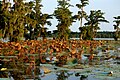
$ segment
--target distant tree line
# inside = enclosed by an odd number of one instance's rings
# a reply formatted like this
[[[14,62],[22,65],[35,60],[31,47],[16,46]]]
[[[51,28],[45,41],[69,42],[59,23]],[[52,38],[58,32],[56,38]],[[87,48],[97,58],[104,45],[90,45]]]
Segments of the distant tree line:
[[[115,32],[103,31],[99,32],[97,32],[96,35],[97,36],[93,38],[114,38],[115,36]],[[56,31],[55,29],[52,34],[51,30],[50,32],[49,30],[46,35],[48,35],[45,37],[55,37],[58,33],[57,29]],[[71,31],[70,35],[69,33],[69,38],[79,38],[79,36],[80,32],[73,32]]]
[[[82,40],[93,40],[93,38],[98,37],[110,37],[106,34],[100,33],[98,35],[97,30],[101,29],[100,28],[100,23],[103,22],[109,23],[109,21],[105,19],[104,15],[105,13],[100,10],[90,10],[90,14],[87,14],[84,8],[88,5],[89,5],[89,0],[80,0],[79,3],[74,6],[71,4],[70,3],[71,0],[57,0],[58,4],[52,14],[44,13],[41,10],[44,6],[41,4],[42,0],[34,0],[27,2],[24,0],[13,0],[13,4],[9,1],[11,0],[3,0],[1,1],[0,2],[0,37],[3,38],[7,38],[11,41],[19,41],[24,38],[26,39],[24,40],[36,40],[39,38],[37,37],[42,37],[44,40],[49,34],[49,36],[54,37],[58,39],[68,40],[71,37],[78,37]],[[120,16],[116,16],[114,21],[115,24],[113,25],[116,32],[114,33],[114,37],[116,41],[119,37],[120,39],[120,30],[119,26],[120,22]],[[53,31],[52,35],[49,30],[47,33],[47,28],[44,26],[47,25],[51,26],[52,24],[50,20],[53,19],[54,16],[56,18],[58,23],[57,22],[56,28],[57,26],[57,30]],[[77,32],[75,33],[70,30],[69,28],[75,21],[79,21],[80,26],[78,28],[80,32],[78,34]],[[78,11],[74,16],[73,13],[70,9],[70,7],[73,7],[78,8]],[[82,21],[85,20],[85,23]],[[112,35],[113,34],[109,35],[112,36]]]

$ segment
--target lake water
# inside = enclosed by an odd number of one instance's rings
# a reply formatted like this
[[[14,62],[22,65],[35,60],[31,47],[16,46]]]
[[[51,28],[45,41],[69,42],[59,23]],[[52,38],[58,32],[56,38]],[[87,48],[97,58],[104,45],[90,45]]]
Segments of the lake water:
[[[93,68],[89,67],[85,69],[87,70],[83,69],[70,69],[62,68],[58,68],[58,70],[54,70],[50,73],[46,74],[42,77],[41,76],[41,80],[120,80],[119,71],[119,69],[116,69],[112,72],[116,72],[112,74],[114,75],[112,76],[108,76],[107,74],[109,73],[105,73],[111,70],[110,68],[104,67],[101,66],[101,68],[99,67],[100,68],[91,67]],[[81,77],[82,76],[77,76],[74,74],[79,73],[81,74],[79,75],[88,75],[88,77],[84,79],[80,79]],[[68,72],[60,73],[60,71],[63,71],[66,70],[64,71],[68,70]],[[51,69],[54,67],[50,66],[47,65],[48,68]],[[117,75],[119,76],[116,76],[116,74],[117,72],[118,74]],[[66,75],[71,74],[68,76]],[[59,71],[59,76],[58,74]],[[89,72],[90,71],[92,72]]]
[[[114,40],[114,38],[94,38],[94,40]]]
[[[97,63],[101,63],[100,64],[89,66],[91,65],[84,65],[84,68],[82,69],[69,69],[68,72],[74,71],[73,72],[73,74],[68,77],[64,79],[57,79],[60,78],[57,74],[56,76],[56,72],[52,67],[53,72],[47,74],[46,73],[44,77],[41,77],[41,80],[81,80],[80,77],[82,76],[77,76],[76,78],[75,74],[78,72],[82,75],[87,75],[89,76],[85,79],[83,80],[120,80],[120,64],[113,63],[116,62],[120,61],[120,60],[115,60],[111,58],[111,59],[103,61],[103,62],[101,61]],[[114,54],[120,55],[120,45],[118,44],[117,48],[118,46],[118,48],[114,50],[108,50],[108,52],[106,53],[102,52],[102,55],[111,54],[111,55]],[[108,76],[108,73],[111,71],[113,71],[113,75],[112,76]],[[114,40],[112,39],[108,39],[104,38],[104,40]],[[47,66],[45,66],[50,69],[51,69],[49,65],[49,67]],[[63,70],[67,70],[64,68],[60,69]],[[61,68],[58,68],[58,71],[60,71],[59,69]],[[116,45],[111,45],[114,46]],[[102,38],[101,40],[103,40]],[[81,64],[80,66],[82,66]],[[119,51],[116,51],[117,50]]]
[[[114,38],[94,38],[94,40],[114,40]],[[7,42],[10,40],[7,38],[5,39],[0,39],[0,41]],[[79,40],[79,38],[69,38],[72,39]],[[50,37],[49,37],[46,39],[54,39]],[[39,37],[38,40],[42,39],[43,38]],[[118,40],[120,40],[119,38]]]
[[[40,79],[43,80],[80,80],[80,77],[76,77],[73,75],[65,79],[58,79],[56,75],[54,73],[48,74],[47,75],[47,76]],[[89,77],[83,80],[120,80],[120,78],[108,79],[107,78],[105,79],[94,78],[94,75],[90,75],[92,76],[87,76]]]
[[[114,40],[114,38],[92,38],[95,40]],[[80,38],[72,38],[70,39],[74,39],[78,40]]]

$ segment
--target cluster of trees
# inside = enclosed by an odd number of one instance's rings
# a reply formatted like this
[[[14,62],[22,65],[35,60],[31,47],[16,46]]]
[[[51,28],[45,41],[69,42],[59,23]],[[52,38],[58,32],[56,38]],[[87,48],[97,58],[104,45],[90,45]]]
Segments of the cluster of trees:
[[[51,26],[52,25],[50,21],[50,19],[53,19],[53,15],[58,21],[58,24],[56,25],[57,29],[58,30],[53,32],[57,35],[53,36],[59,39],[63,39],[65,40],[69,39],[71,31],[69,28],[72,24],[72,23],[77,21],[78,19],[80,23],[79,31],[80,29],[80,33],[79,35],[80,39],[87,39],[92,40],[96,35],[97,30],[101,28],[99,26],[100,22],[107,22],[107,23],[109,22],[105,19],[104,14],[101,10],[91,10],[89,15],[85,12],[84,7],[88,5],[89,5],[89,0],[80,0],[80,3],[75,6],[79,9],[77,14],[73,15],[72,16],[73,11],[72,13],[69,8],[74,6],[70,4],[70,0],[57,0],[58,4],[57,9],[56,7],[53,14],[43,13],[41,12],[41,8],[44,7],[41,3],[42,0],[34,0],[29,2],[25,2],[25,0],[13,0],[13,5],[9,2],[11,1],[2,0],[4,1],[0,1],[0,34],[2,37],[3,38],[9,38],[10,41],[18,41],[22,39],[23,38],[31,40],[32,39],[36,39],[39,37],[43,37],[43,39],[45,38],[47,33],[49,34],[51,32],[47,32],[47,28],[45,26],[46,24]],[[116,41],[118,37],[119,38],[120,31],[119,27],[120,21],[120,16],[116,16],[118,17],[115,17],[115,24],[114,26],[116,30]],[[86,20],[86,24],[85,22],[84,25],[82,25],[83,23],[83,19]]]
[[[117,39],[120,38],[120,16],[114,17],[115,20],[112,22],[116,23],[113,25],[115,30],[116,30],[114,38],[115,40],[119,40]]]
[[[100,31],[96,33],[96,37],[93,38],[115,38],[115,33],[117,32],[104,31]],[[57,36],[58,32],[58,30],[53,30],[53,34],[51,31],[47,31],[46,37],[53,37]],[[80,33],[81,32],[75,32],[71,31],[69,35],[69,38],[81,38],[79,37]]]
[[[41,4],[41,0],[36,0],[28,2],[23,2],[26,0],[13,0],[13,5],[8,1],[4,0],[0,2],[0,28],[2,36],[2,38],[7,38],[5,37],[9,38],[10,41],[18,41],[25,37],[27,39],[37,39],[37,37],[42,36],[44,37],[45,36],[44,32],[45,34],[46,28],[43,26],[47,24],[50,25],[51,25],[51,21],[50,23],[49,19],[52,19],[52,16],[48,14],[44,14],[41,12],[41,8],[44,6]]]
[[[96,35],[95,39],[96,38],[114,38],[116,36],[114,34],[116,33],[114,32],[102,31],[101,32],[97,32]],[[81,33],[78,32],[71,32],[70,37],[71,38],[79,38],[79,34]],[[54,34],[53,33],[53,35],[54,35]]]
[[[114,38],[116,36],[114,34],[116,33],[114,32],[102,31],[104,32],[97,32],[96,37],[97,38]]]

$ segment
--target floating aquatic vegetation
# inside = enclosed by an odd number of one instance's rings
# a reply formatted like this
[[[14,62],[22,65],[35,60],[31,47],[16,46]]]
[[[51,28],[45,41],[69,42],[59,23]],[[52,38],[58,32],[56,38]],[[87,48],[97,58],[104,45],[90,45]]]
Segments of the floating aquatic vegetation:
[[[36,60],[34,61],[36,64],[35,66],[39,66],[39,62],[38,63],[36,62],[39,61],[39,54],[40,56],[44,55],[46,59],[46,57],[55,57],[62,66],[62,67],[55,66],[55,61],[54,64],[52,62],[48,64],[40,64],[41,68],[43,66],[47,68],[43,71],[48,71],[47,75],[45,75],[45,77],[49,75],[50,74],[56,73],[58,71],[63,70],[67,70],[68,72],[75,71],[71,74],[79,73],[81,75],[93,75],[97,78],[99,78],[103,76],[103,78],[108,77],[110,79],[118,77],[120,78],[120,65],[118,64],[117,64],[120,59],[120,49],[119,51],[120,46],[120,42],[114,42],[109,41],[99,46],[96,41],[81,41],[70,43],[68,42],[64,43],[64,42],[57,41],[49,43],[50,42],[45,43],[41,41],[26,41],[28,42],[23,42],[5,43],[1,43],[2,47],[1,48],[1,57],[7,56],[6,57],[9,55],[11,58],[6,60],[11,61],[9,64],[11,66],[7,66],[7,68],[13,69],[14,67],[14,70],[17,69],[14,73],[19,70],[20,72],[21,70],[25,72],[31,61],[33,61],[34,58]],[[75,57],[79,55],[78,52],[79,50],[83,50],[84,51],[81,57],[81,62],[82,63],[78,64],[78,61],[80,57]],[[91,53],[95,54],[94,59],[90,62],[87,56],[85,56],[85,54],[90,55],[90,53]],[[70,55],[72,44],[74,45],[73,48],[74,50],[75,48],[75,52],[73,51],[74,54]],[[112,76],[109,76],[102,73],[107,73],[111,71],[113,71],[113,72]],[[53,49],[53,50],[50,54],[50,51],[46,49]],[[87,42],[93,43],[91,44],[93,45],[86,45],[88,44]],[[16,56],[17,59],[13,59],[12,56]],[[74,78],[75,78],[75,75],[70,75]],[[89,52],[92,48],[93,52]],[[89,63],[93,64],[91,65],[87,64]],[[81,44],[79,46],[78,42]],[[35,57],[33,58],[33,60],[31,56]],[[5,59],[2,58],[2,60],[5,60]],[[96,46],[97,44],[98,46],[98,47]],[[70,58],[72,59],[67,59]],[[19,54],[20,52],[20,56]],[[12,61],[10,60],[12,59]],[[45,63],[47,63],[46,61]],[[7,63],[6,65],[8,65]],[[19,73],[18,71],[17,73]],[[24,75],[23,73],[22,75]],[[81,42],[83,43],[80,43]],[[50,46],[52,47],[49,47]],[[98,53],[99,52],[101,53]],[[80,80],[80,77],[79,78]]]
[[[44,72],[44,74],[50,73],[51,71],[51,70],[45,67],[42,67],[42,69]]]

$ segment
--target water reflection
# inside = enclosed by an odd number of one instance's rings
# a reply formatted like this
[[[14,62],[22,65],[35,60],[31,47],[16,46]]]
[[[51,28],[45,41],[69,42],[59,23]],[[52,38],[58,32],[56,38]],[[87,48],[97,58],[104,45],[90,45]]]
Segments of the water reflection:
[[[57,76],[57,80],[64,80],[68,79],[69,75],[68,76],[67,71],[61,70],[62,71],[58,71],[56,74]]]
[[[71,71],[71,73],[66,70],[61,70],[56,72],[57,79],[55,80],[67,80],[69,76],[70,77],[73,73]]]
[[[55,80],[68,80],[70,78],[68,77],[74,76],[74,75],[73,76],[74,72],[70,72],[66,70],[61,70],[57,72],[56,73],[57,79]],[[80,75],[79,73],[79,76],[76,76],[78,74],[75,74],[76,77],[78,77],[79,80],[88,80],[88,75]]]
[[[88,80],[88,75],[81,75],[80,80]]]

